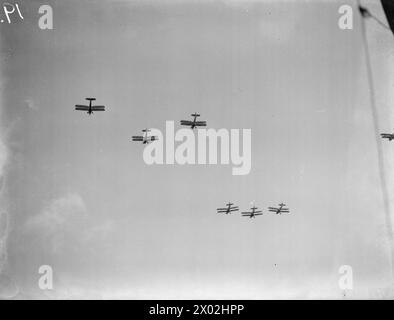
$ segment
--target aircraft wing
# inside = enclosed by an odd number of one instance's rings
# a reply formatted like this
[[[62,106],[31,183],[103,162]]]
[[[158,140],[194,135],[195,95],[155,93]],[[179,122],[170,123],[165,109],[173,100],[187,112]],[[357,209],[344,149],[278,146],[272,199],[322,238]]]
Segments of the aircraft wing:
[[[272,207],[268,207],[269,210],[278,210],[279,208]]]
[[[253,213],[251,212],[241,212],[242,215],[250,215]]]
[[[193,125],[193,122],[191,121],[181,120],[180,124],[181,122],[181,125]]]
[[[105,106],[93,106],[91,107],[92,111],[105,111]]]
[[[261,215],[264,215],[262,213],[253,214],[256,216]]]
[[[75,110],[87,111],[89,110],[89,106],[83,105],[75,105]]]
[[[196,121],[195,124],[197,126],[206,126],[206,121]]]
[[[154,141],[158,140],[158,137],[156,136],[151,136],[147,138],[151,141]]]
[[[132,136],[132,141],[143,141],[143,137],[141,136]]]
[[[254,214],[258,213],[262,213],[262,211],[255,211]]]

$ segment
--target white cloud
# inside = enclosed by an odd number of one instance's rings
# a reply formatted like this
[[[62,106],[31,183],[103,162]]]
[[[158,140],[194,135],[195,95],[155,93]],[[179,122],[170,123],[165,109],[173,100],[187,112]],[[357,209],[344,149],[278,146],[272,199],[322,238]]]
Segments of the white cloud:
[[[56,254],[63,252],[66,248],[75,252],[84,248],[88,249],[99,240],[103,240],[110,235],[114,228],[113,223],[109,221],[99,222],[93,221],[89,216],[86,204],[80,195],[74,193],[52,200],[49,204],[45,206],[41,213],[32,217],[26,221],[25,228],[28,235],[39,241],[38,245],[47,250],[48,253]]]
[[[57,231],[57,229],[72,220],[77,219],[86,215],[86,207],[84,202],[82,198],[77,194],[69,194],[67,196],[53,200],[43,211],[42,213],[31,218],[27,222],[27,228],[41,228],[48,233],[52,233]]]
[[[0,136],[0,176],[3,176],[4,172],[4,170],[7,160],[7,149],[5,144],[2,138]]]
[[[56,253],[64,246],[67,238],[80,232],[86,223],[87,215],[87,211],[86,206],[81,196],[77,194],[70,194],[54,200],[45,207],[41,213],[28,219],[26,223],[26,229],[33,234],[44,239],[47,245],[49,245],[51,250]]]
[[[94,225],[87,229],[84,233],[84,240],[87,241],[94,241],[99,238],[104,238],[110,235],[113,231],[115,226],[113,222],[111,221],[107,221],[105,222],[100,224]]]
[[[0,299],[10,299],[14,297],[18,294],[19,290],[17,286],[13,280],[9,277],[5,275],[0,274]]]
[[[27,108],[31,110],[37,111],[38,109],[38,108],[32,99],[26,99],[24,102]]]
[[[0,213],[0,274],[2,274],[4,267],[7,262],[7,250],[6,243],[8,235],[8,214],[2,210]],[[4,186],[4,176],[6,164],[7,163],[8,153],[7,148],[3,140],[2,136],[0,136],[0,196],[1,196],[3,192]],[[3,208],[3,199],[0,197],[0,204]]]
[[[9,225],[8,220],[8,216],[7,212],[0,212],[0,274],[2,274],[2,272],[6,264],[7,260],[7,246],[6,248],[8,233],[8,227]]]

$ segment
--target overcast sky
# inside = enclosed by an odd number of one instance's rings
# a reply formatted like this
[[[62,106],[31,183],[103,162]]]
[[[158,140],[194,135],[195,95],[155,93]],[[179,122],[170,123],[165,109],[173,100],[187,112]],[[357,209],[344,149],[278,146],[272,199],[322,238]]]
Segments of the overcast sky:
[[[0,285],[20,298],[341,298],[344,293],[338,286],[340,265],[349,265],[353,267],[354,291],[345,293],[356,298],[389,296],[390,263],[376,153],[375,135],[369,102],[368,87],[358,10],[354,9],[354,30],[338,29],[338,9],[341,4],[354,5],[354,1],[269,1],[249,2],[224,0],[217,1],[53,1],[54,30],[40,30],[37,25],[41,1],[19,1],[25,20],[1,26],[1,119],[0,164],[4,181],[0,219]],[[186,119],[194,112],[199,112],[210,128],[252,129],[252,169],[248,176],[232,176],[230,165],[146,165],[142,159],[143,145],[129,141],[145,127],[158,128],[165,134],[165,121]],[[381,131],[390,133],[393,128],[393,35],[372,20],[366,22],[374,75]],[[245,211],[253,202],[264,210],[283,201],[290,207],[291,215],[265,215],[252,220],[239,215],[217,215],[216,210],[230,200]],[[38,267],[51,264],[54,271],[54,290],[47,292],[38,289]],[[74,110],[74,104],[84,104],[84,97],[97,97],[96,103],[106,105],[106,112],[90,116]],[[383,146],[387,176],[392,176],[393,145],[384,140]],[[363,2],[373,13],[386,22],[380,2]]]

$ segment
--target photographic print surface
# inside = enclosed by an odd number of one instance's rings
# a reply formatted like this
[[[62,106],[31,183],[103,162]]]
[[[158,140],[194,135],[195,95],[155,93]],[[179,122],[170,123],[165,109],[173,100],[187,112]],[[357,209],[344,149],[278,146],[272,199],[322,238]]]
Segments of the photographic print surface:
[[[394,88],[394,64],[393,9],[389,1],[305,1],[177,0],[37,1],[18,0],[0,3],[0,84],[1,88],[0,169],[0,299],[377,299],[394,297],[392,224],[394,203]]]

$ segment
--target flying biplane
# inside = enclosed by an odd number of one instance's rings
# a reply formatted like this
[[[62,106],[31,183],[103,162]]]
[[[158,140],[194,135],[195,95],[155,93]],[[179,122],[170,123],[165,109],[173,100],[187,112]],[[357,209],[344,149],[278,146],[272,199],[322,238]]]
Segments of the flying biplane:
[[[75,110],[80,111],[87,111],[87,114],[91,115],[95,111],[105,111],[105,106],[102,105],[92,106],[92,101],[94,101],[97,99],[95,98],[84,98],[89,101],[89,105],[75,105]]]
[[[250,218],[254,218],[259,215],[262,215],[263,214],[261,210],[257,210],[255,209],[259,209],[253,205],[251,208],[251,211],[243,212],[241,212],[242,216],[248,217]]]
[[[188,126],[190,126],[191,129],[193,129],[200,126],[206,126],[206,121],[197,121],[197,117],[201,116],[200,115],[200,114],[195,113],[190,115],[194,118],[193,119],[192,121],[182,120],[180,121],[181,125]]]
[[[275,208],[277,207],[268,207],[268,210],[271,212],[275,213],[275,214],[290,213],[289,210],[289,208],[285,208],[285,204],[280,202],[279,207]]]
[[[220,213],[231,214],[231,213],[239,210],[239,207],[237,206],[233,206],[233,203],[229,203],[231,202],[227,203],[225,208],[217,208],[217,213]]]
[[[390,141],[394,139],[394,134],[382,133],[381,136],[383,139],[388,139]]]
[[[148,136],[148,132],[150,132],[150,129],[143,129],[142,132],[144,133],[143,136],[132,136],[132,141],[139,141],[143,143],[144,144],[149,144],[151,142],[159,140],[157,136]]]

